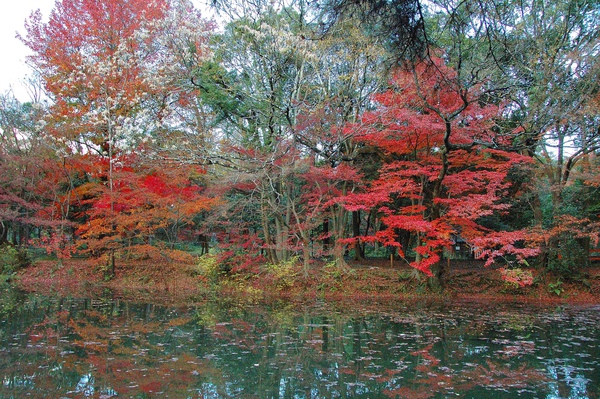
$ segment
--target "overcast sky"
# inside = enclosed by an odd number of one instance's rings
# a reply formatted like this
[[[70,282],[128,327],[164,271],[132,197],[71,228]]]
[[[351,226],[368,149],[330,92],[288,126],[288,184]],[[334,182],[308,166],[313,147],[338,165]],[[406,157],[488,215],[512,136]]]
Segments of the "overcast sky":
[[[32,11],[39,8],[46,18],[49,14],[54,4],[54,0],[6,0],[0,13],[0,53],[2,57],[0,77],[0,92],[3,93],[12,88],[15,94],[21,101],[25,101],[29,100],[27,92],[21,84],[25,76],[29,75],[29,70],[25,63],[25,58],[28,53],[28,49],[15,37],[17,31],[24,34],[24,21],[30,15]]]
[[[24,78],[30,74],[30,70],[25,63],[25,59],[29,52],[26,46],[19,41],[15,36],[17,31],[22,34],[25,34],[24,23],[33,10],[40,9],[43,16],[47,19],[52,9],[55,2],[54,0],[3,0],[2,12],[0,12],[0,53],[2,57],[0,73],[0,93],[3,93],[11,89],[20,101],[24,102],[30,100],[28,93],[23,84]],[[206,3],[206,0],[192,0],[197,7],[201,7],[201,3]]]

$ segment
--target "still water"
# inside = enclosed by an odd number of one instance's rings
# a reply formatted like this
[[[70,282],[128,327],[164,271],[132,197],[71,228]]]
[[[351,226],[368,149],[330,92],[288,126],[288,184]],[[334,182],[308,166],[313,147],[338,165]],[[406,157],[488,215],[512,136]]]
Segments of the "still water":
[[[391,303],[384,306],[353,306],[351,310],[330,303],[299,310],[284,304],[267,308],[256,306],[215,303],[179,308],[127,302],[110,298],[55,298],[29,295],[6,288],[0,290],[0,398],[420,398],[600,398],[600,306],[563,306],[541,307],[532,305],[463,303]]]

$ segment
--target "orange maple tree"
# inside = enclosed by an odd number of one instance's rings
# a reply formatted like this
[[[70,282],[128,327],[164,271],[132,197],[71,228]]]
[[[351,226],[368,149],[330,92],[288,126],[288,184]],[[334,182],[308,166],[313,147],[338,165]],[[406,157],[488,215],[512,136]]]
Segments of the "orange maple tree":
[[[44,131],[65,144],[65,158],[78,165],[81,180],[68,192],[74,205],[79,204],[79,222],[78,237],[84,240],[88,250],[102,249],[110,253],[114,263],[114,251],[125,243],[144,242],[153,231],[189,224],[193,212],[205,209],[212,202],[199,195],[199,188],[189,181],[190,171],[185,167],[159,171],[142,165],[140,156],[146,154],[155,156],[161,151],[149,150],[149,144],[172,132],[186,128],[178,118],[197,94],[194,88],[188,88],[182,83],[191,70],[209,55],[207,41],[212,25],[202,19],[188,0],[65,0],[57,1],[48,21],[44,22],[38,9],[25,23],[26,35],[20,39],[34,52],[28,59],[39,71],[51,103]]]
[[[139,162],[139,158],[130,154],[121,167],[115,168],[112,192],[104,183],[107,179],[106,172],[90,173],[88,182],[78,187],[72,197],[79,205],[81,222],[76,234],[85,251],[97,255],[111,255],[116,251],[124,251],[129,254],[152,257],[161,256],[166,259],[175,258],[177,254],[161,243],[174,243],[183,228],[195,229],[195,218],[198,214],[211,208],[219,200],[203,195],[203,188],[196,182],[205,171],[197,167],[158,168]],[[103,171],[107,168],[98,167],[97,170]],[[108,162],[105,158],[97,162]]]

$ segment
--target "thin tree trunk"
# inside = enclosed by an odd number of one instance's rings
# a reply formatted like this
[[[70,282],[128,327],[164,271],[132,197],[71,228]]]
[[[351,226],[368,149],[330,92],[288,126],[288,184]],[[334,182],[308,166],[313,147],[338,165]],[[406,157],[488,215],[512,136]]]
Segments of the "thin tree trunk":
[[[115,277],[115,250],[111,249],[109,253],[109,254],[107,262],[107,268],[106,277],[107,279],[111,279]]]
[[[310,269],[310,262],[311,258],[310,249],[310,241],[305,238],[307,237],[303,237],[302,243],[303,245],[302,251],[303,257],[303,271],[305,276],[308,276]]]
[[[365,260],[364,248],[359,239],[360,235],[360,211],[352,211],[352,218],[353,236],[355,239],[355,246],[354,259],[358,261],[359,260]]]
[[[324,237],[322,243],[324,252],[328,251],[330,247],[329,226],[329,218],[325,217],[322,224],[323,234]]]
[[[271,246],[272,244],[272,239],[268,223],[268,217],[267,210],[265,204],[264,193],[261,199],[261,219],[266,249],[267,258],[271,264],[278,264],[279,262],[276,252]]]

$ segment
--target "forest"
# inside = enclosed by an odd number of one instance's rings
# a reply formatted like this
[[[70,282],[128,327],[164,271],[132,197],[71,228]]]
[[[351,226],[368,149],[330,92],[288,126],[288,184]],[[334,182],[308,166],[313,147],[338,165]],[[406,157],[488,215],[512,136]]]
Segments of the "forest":
[[[57,0],[49,17],[33,11],[18,36],[31,51],[30,102],[20,102],[9,91],[0,96],[0,275],[11,275],[40,258],[52,258],[59,266],[72,259],[90,259],[79,267],[100,268],[107,280],[125,271],[123,265],[140,261],[160,269],[165,264],[202,264],[219,278],[260,275],[266,264],[282,274],[292,265],[299,276],[327,267],[329,275],[349,271],[349,263],[372,258],[409,266],[415,275],[443,281],[450,259],[482,259],[481,265],[500,267],[504,281],[521,286],[531,284],[531,270],[545,270],[563,279],[573,277],[597,258],[600,228],[600,3],[596,0],[483,0],[476,2],[448,0],[212,0],[216,20],[209,20],[188,0]]]

